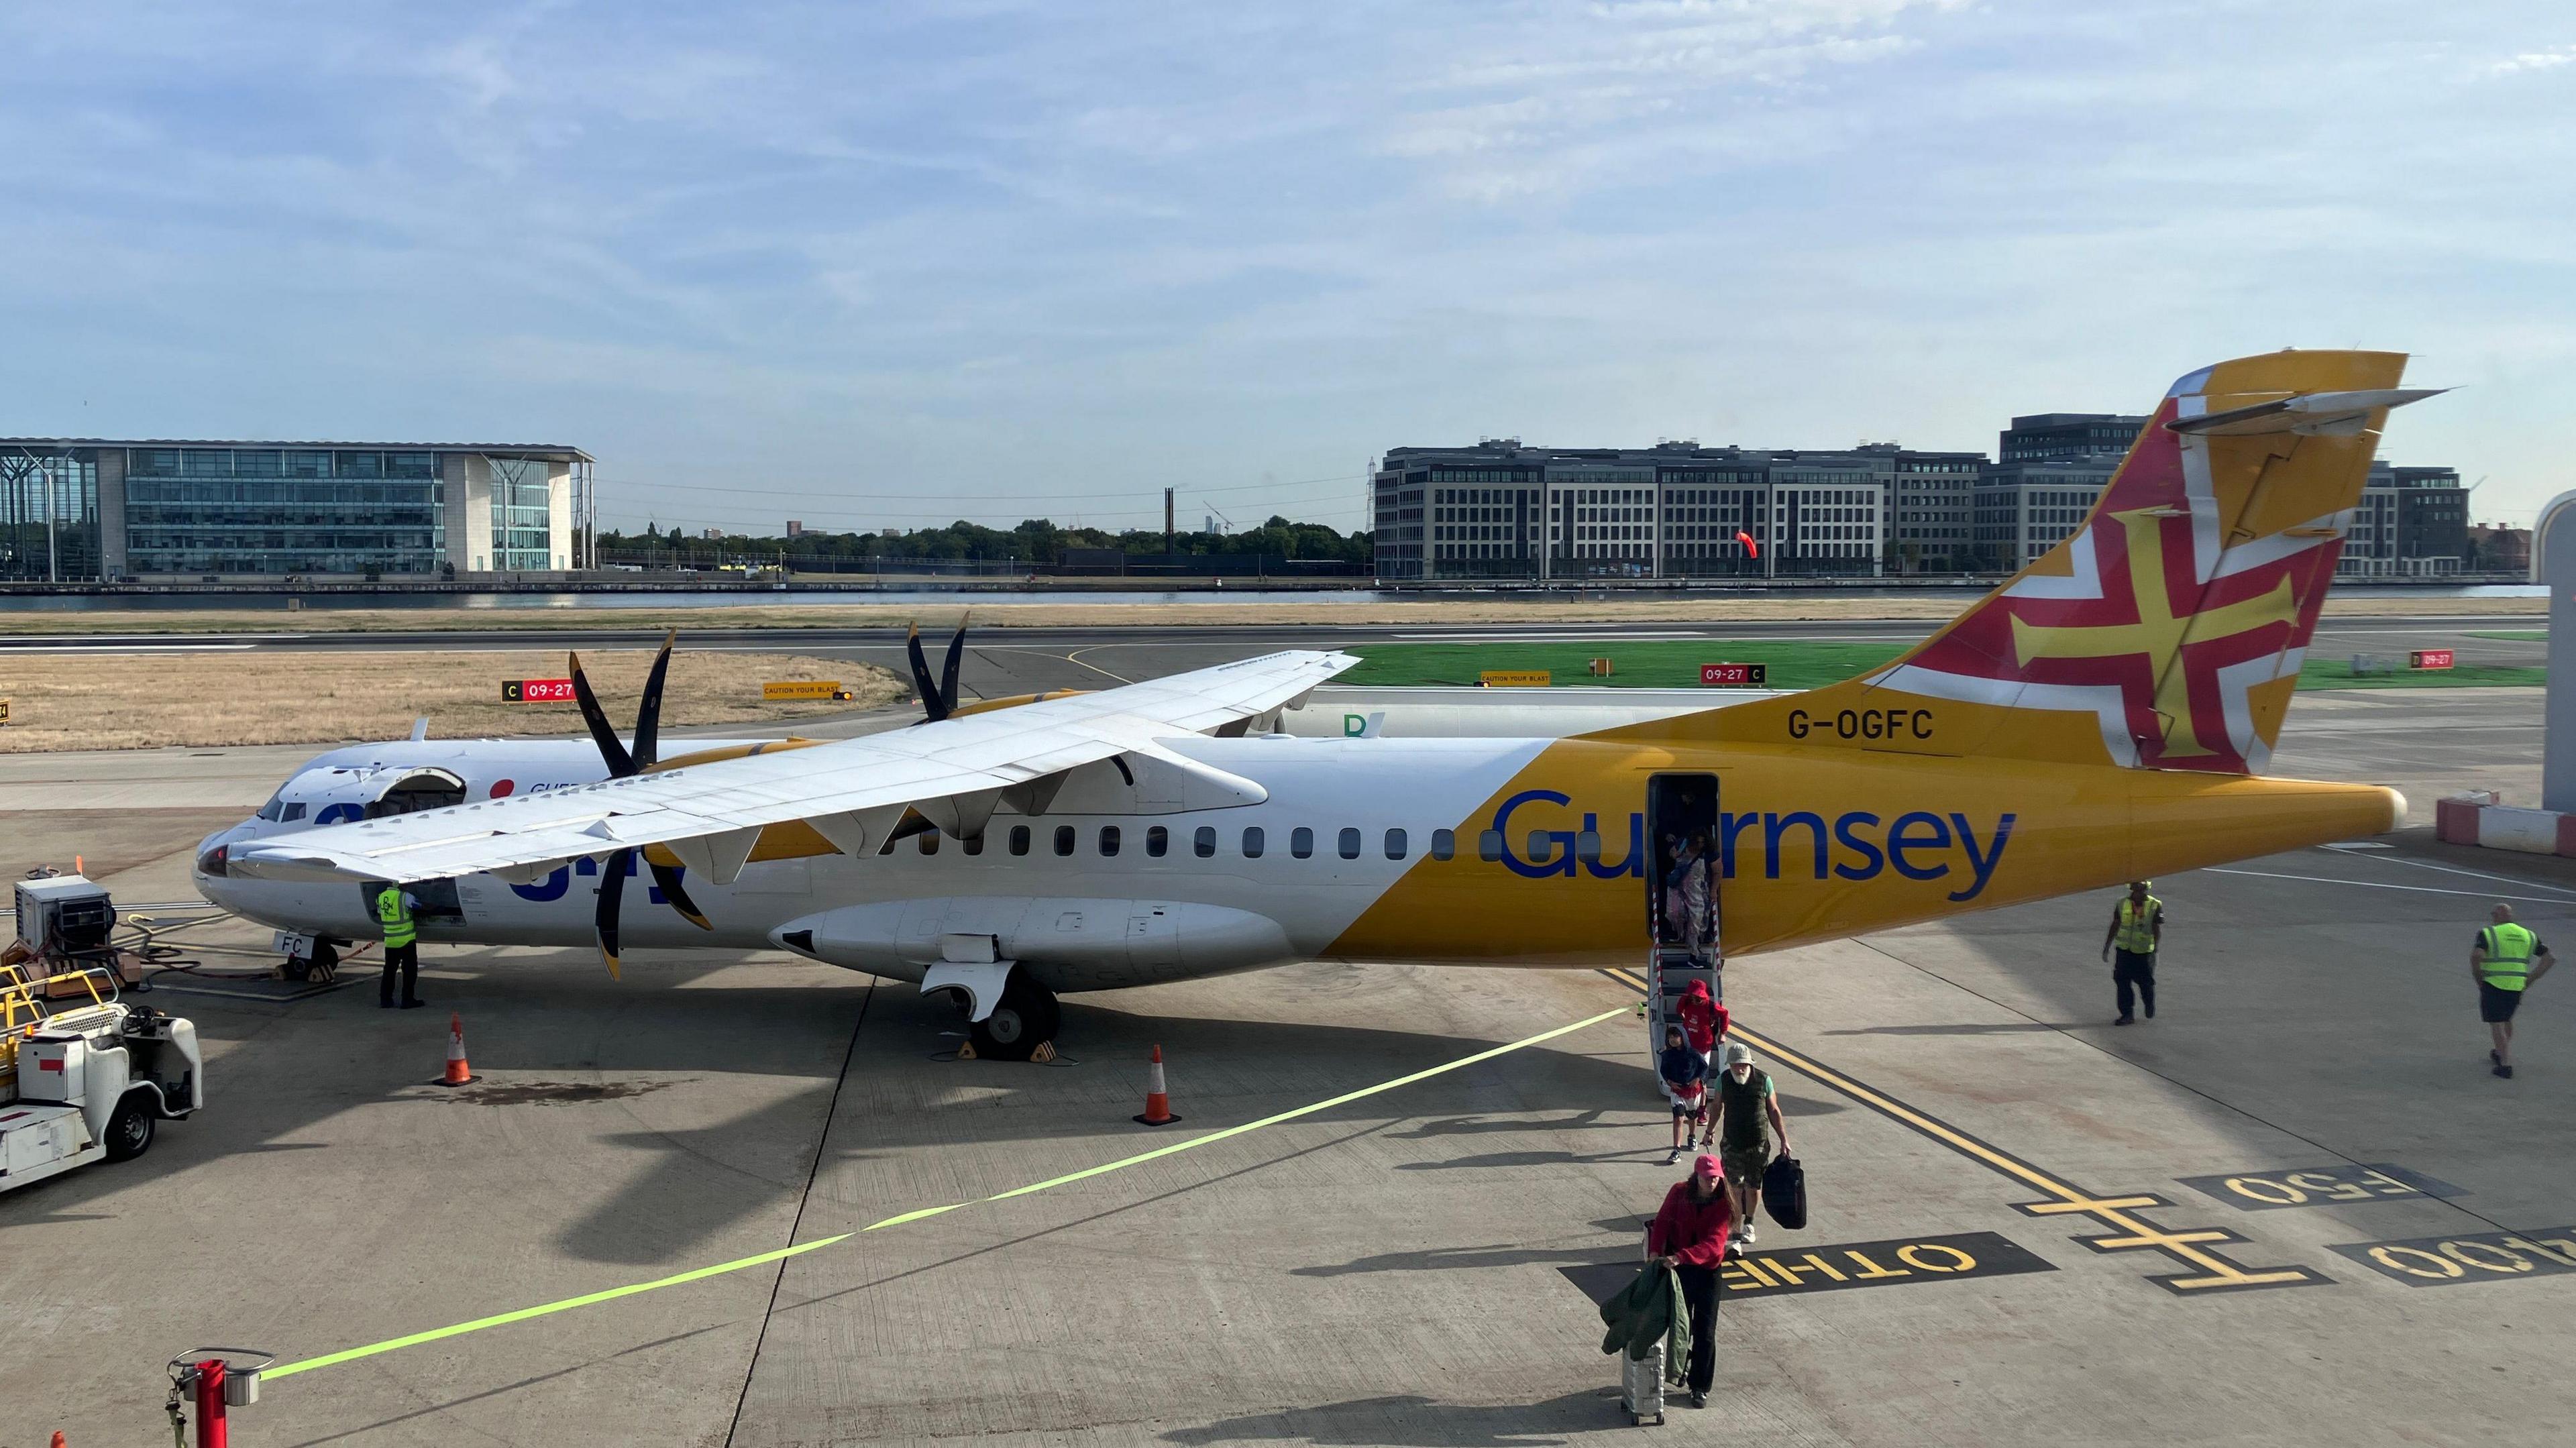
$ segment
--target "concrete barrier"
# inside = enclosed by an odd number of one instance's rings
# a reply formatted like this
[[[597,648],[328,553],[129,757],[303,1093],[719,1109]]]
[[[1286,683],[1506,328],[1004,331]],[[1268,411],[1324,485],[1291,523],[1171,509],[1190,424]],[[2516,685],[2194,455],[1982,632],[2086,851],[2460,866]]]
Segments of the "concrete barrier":
[[[2576,857],[2576,814],[2550,810],[2503,806],[2494,791],[2478,791],[2439,800],[2436,806],[2436,837],[2446,842],[2528,853]]]

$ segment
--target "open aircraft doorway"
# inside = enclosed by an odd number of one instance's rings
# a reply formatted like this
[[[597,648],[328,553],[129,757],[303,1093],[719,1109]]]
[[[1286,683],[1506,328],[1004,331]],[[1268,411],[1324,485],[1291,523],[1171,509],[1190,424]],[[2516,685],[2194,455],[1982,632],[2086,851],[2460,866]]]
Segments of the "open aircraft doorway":
[[[1720,852],[1719,777],[1714,773],[1659,773],[1648,778],[1646,808],[1646,839],[1652,852],[1645,882],[1652,952],[1649,967],[1648,1051],[1661,1050],[1665,1025],[1673,1019],[1673,1009],[1694,979],[1705,983],[1720,999]]]

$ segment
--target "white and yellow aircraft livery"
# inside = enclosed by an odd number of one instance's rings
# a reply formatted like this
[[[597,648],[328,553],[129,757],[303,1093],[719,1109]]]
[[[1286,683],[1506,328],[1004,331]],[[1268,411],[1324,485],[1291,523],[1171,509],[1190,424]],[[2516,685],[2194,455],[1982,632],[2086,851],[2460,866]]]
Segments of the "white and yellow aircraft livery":
[[[1286,652],[1122,688],[965,713],[858,740],[712,751],[653,767],[647,727],[631,758],[602,725],[612,778],[570,743],[551,779],[496,781],[447,772],[469,803],[280,833],[249,826],[209,839],[199,882],[210,899],[284,929],[372,937],[371,882],[403,882],[424,893],[428,939],[491,943],[626,943],[785,948],[837,965],[969,993],[987,1050],[1052,1035],[1055,994],[1209,975],[1313,958],[1586,967],[1642,960],[1672,840],[1702,837],[1716,862],[1723,952],[1741,955],[2383,831],[2404,814],[2390,789],[2262,778],[2388,409],[2431,394],[2399,388],[2400,353],[2280,352],[2213,365],[2175,383],[2081,530],[1893,665],[1834,686],[1561,739],[1295,739],[1266,732],[1281,710],[1355,661],[1338,653]],[[658,883],[631,908],[621,891],[640,854]],[[401,764],[437,771],[436,746],[422,743]]]

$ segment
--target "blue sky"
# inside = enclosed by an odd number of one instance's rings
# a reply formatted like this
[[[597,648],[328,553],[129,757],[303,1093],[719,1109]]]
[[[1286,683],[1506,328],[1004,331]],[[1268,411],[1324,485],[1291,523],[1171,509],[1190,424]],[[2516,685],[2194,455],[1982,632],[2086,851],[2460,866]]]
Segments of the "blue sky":
[[[600,456],[606,521],[767,530],[1049,517],[1115,525],[1158,522],[1162,486],[1247,522],[1273,511],[1355,527],[1363,468],[1383,447],[1510,435],[1557,444],[1847,445],[1864,439],[1986,450],[2011,412],[2144,409],[2182,371],[2250,350],[2360,344],[2418,353],[2410,379],[2463,389],[2398,415],[2383,453],[2483,477],[2476,515],[2519,522],[2576,478],[2576,11],[2557,1],[1694,0],[1090,7],[895,3],[864,5],[85,4],[0,13],[13,81],[0,95],[0,282],[11,344],[0,352],[0,433],[573,442]]]

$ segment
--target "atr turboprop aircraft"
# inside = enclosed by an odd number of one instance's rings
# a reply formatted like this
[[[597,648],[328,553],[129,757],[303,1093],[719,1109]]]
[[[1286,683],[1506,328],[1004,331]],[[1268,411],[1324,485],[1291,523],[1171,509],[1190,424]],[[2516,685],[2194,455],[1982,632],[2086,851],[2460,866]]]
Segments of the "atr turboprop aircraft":
[[[1716,857],[1722,953],[1737,956],[2384,831],[2402,819],[2404,800],[2387,788],[2262,778],[2389,409],[2432,394],[2400,387],[2402,353],[2290,351],[2220,363],[2176,382],[2081,529],[1895,664],[1833,686],[1558,739],[1289,738],[1271,733],[1282,710],[1356,661],[1339,653],[1291,651],[1095,693],[957,710],[953,685],[922,677],[927,723],[859,739],[738,746],[656,761],[654,678],[631,746],[584,696],[597,744],[370,746],[371,817],[315,826],[281,806],[205,842],[198,884],[218,904],[293,932],[361,938],[378,934],[367,899],[386,880],[414,888],[429,941],[600,945],[613,971],[623,944],[783,949],[969,998],[979,1050],[1024,1055],[1056,1030],[1056,996],[1322,959],[1579,967],[1638,963],[1650,949],[1661,840],[1705,834]],[[639,858],[653,875],[643,911],[624,904]],[[471,751],[507,748],[507,778]]]

